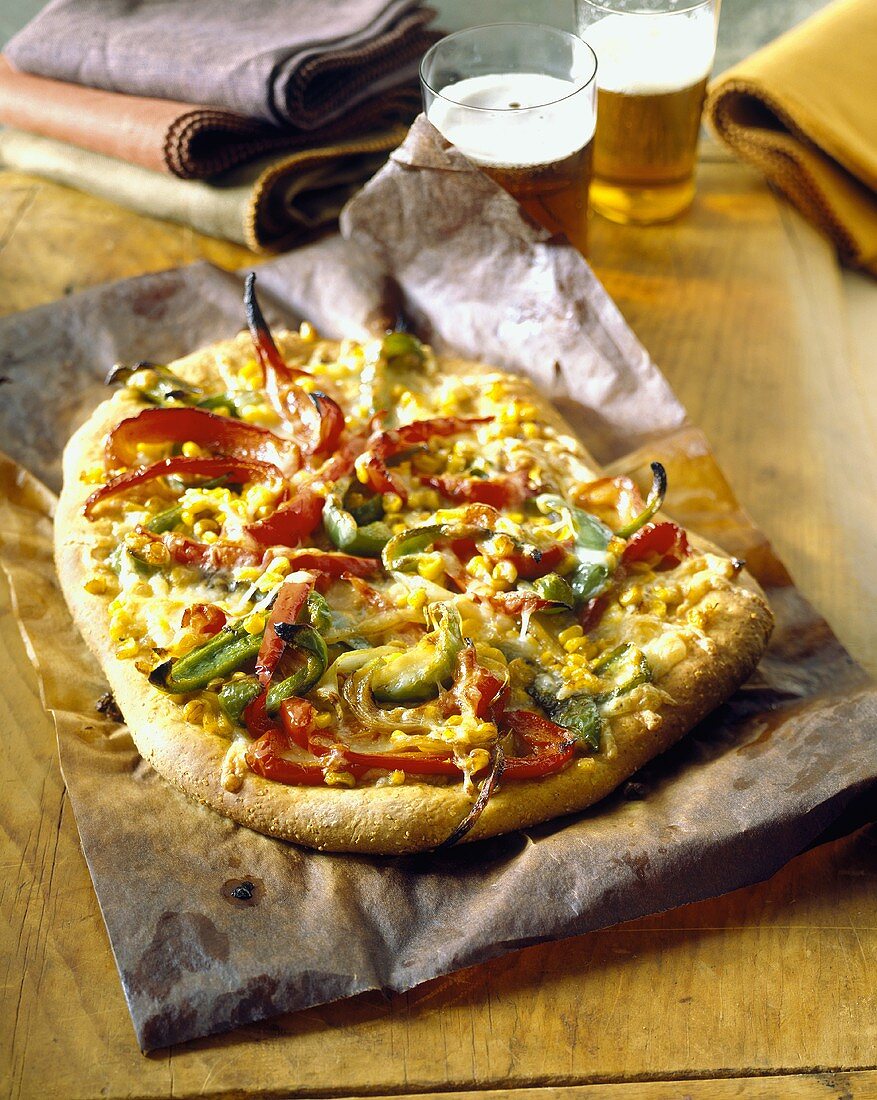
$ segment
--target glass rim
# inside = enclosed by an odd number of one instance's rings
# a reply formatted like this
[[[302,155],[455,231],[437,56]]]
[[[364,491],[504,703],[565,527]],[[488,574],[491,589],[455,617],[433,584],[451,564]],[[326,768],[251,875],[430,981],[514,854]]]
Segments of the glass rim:
[[[576,0],[577,7],[580,8],[585,6],[611,15],[630,16],[650,15],[657,16],[672,16],[689,14],[694,11],[712,6],[717,6],[717,0],[689,0],[686,6],[671,10],[660,11],[643,7],[626,10],[621,10],[609,0]]]
[[[545,24],[524,22],[507,21],[463,28],[445,36],[430,47],[421,60],[419,68],[420,81],[424,87],[437,98],[468,110],[493,114],[501,112],[520,113],[531,110],[537,110],[564,102],[586,90],[597,81],[598,59],[592,47],[575,33]],[[485,107],[464,103],[433,87],[425,75],[425,67],[428,61],[442,45],[454,39],[459,39],[475,33],[497,28],[534,28],[571,41],[576,48],[583,47],[591,57],[593,67],[589,79],[561,97],[525,107]],[[446,87],[454,88],[454,84]]]

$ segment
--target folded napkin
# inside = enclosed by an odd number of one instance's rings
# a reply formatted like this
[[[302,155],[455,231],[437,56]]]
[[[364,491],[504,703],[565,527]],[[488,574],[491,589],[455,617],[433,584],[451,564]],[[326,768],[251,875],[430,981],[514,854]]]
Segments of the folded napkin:
[[[315,131],[278,127],[228,111],[177,101],[120,94],[62,82],[17,71],[0,54],[0,123],[68,143],[155,171],[169,172],[182,178],[207,178],[268,153],[328,144],[358,134],[387,130],[412,121],[420,109],[420,86],[414,82],[392,88],[351,108],[344,116]]]
[[[185,224],[205,234],[241,243],[256,251],[276,251],[293,247],[334,223],[347,200],[376,171],[405,136],[406,128],[401,126],[355,139],[265,159],[227,173],[213,183],[180,179],[49,138],[10,129],[0,131],[0,166],[42,177],[100,196],[149,216]]]
[[[248,0],[244,3],[210,0],[53,0],[5,48],[15,68],[31,73],[99,89],[225,109],[266,122],[309,130],[323,126],[357,104],[416,76],[420,56],[438,36],[425,28],[435,13],[412,0]]]
[[[877,273],[877,10],[877,0],[839,0],[722,75],[712,84],[706,106],[707,117],[717,134],[737,154],[755,165],[786,195],[813,224],[834,242],[843,261]]]

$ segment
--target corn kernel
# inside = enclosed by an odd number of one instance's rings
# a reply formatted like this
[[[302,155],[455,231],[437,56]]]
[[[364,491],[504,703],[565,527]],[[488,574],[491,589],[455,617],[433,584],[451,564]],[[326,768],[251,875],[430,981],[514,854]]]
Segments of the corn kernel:
[[[500,382],[494,382],[489,385],[485,391],[485,395],[489,400],[494,401],[500,400],[504,397],[506,388],[504,383]]]
[[[546,649],[541,652],[540,657],[540,662],[543,664],[548,664],[552,663],[555,659],[555,655],[551,651]]]
[[[323,712],[325,713],[318,713],[315,719],[315,726],[319,729],[325,729],[332,725],[335,717],[330,713]]]
[[[403,503],[402,499],[396,492],[387,492],[383,494],[382,500],[384,511],[391,514],[401,511]]]
[[[523,522],[524,518],[523,514],[519,512],[509,512],[506,514],[506,518],[513,523],[519,524]]]
[[[313,325],[306,321],[303,321],[299,327],[299,335],[301,339],[309,343],[315,342],[317,338],[317,332]]]
[[[181,521],[187,526],[193,527],[196,521],[195,517],[195,513],[188,509],[186,509],[181,512]]]
[[[85,590],[91,594],[96,595],[102,595],[106,593],[107,587],[106,580],[102,577],[96,575],[87,580],[84,585]]]
[[[285,577],[289,572],[291,568],[291,563],[288,557],[281,555],[272,559],[268,566],[268,571],[278,577]]]
[[[209,545],[218,541],[218,534],[216,531],[208,530],[203,533],[202,540],[204,543]]]
[[[567,653],[572,654],[588,646],[588,639],[585,637],[581,637],[577,638],[573,637],[563,643],[563,648]]]
[[[581,638],[583,635],[583,631],[581,625],[575,624],[558,633],[558,640],[563,646],[568,641],[575,638]]]
[[[634,585],[622,592],[618,597],[618,601],[621,606],[638,606],[642,599],[642,593],[641,589],[638,585]]]
[[[83,482],[90,484],[97,484],[103,482],[107,477],[107,473],[103,465],[98,464],[90,467],[81,473],[80,478]]]
[[[450,715],[446,720],[446,725],[456,727],[460,726],[463,722],[463,718],[462,715]]]
[[[365,464],[361,463],[358,458],[355,467],[355,472],[358,481],[363,484],[368,484],[369,480],[369,472]]]
[[[426,592],[422,589],[417,589],[407,594],[406,601],[409,607],[417,611],[421,611],[428,601]]]
[[[247,633],[251,635],[255,635],[264,631],[266,622],[266,615],[260,611],[249,615],[244,624],[244,628]]]
[[[209,519],[199,520],[193,525],[193,532],[196,537],[202,536],[208,532],[218,532],[219,526],[215,520]]]
[[[506,560],[502,560],[493,568],[492,575],[493,580],[510,586],[514,584],[518,577],[518,571],[513,562]]]
[[[538,425],[528,421],[521,426],[521,431],[525,439],[534,440],[540,436],[540,429]]]
[[[682,596],[681,591],[678,585],[674,583],[665,585],[656,585],[653,590],[655,597],[663,601],[667,604],[674,604],[680,602]]]
[[[337,772],[329,770],[325,772],[324,781],[327,786],[333,786],[351,788],[356,785],[356,781],[354,777],[351,773],[341,771]]]
[[[257,567],[242,567],[237,574],[237,579],[241,581],[253,581],[257,579],[261,576],[261,570]]]
[[[400,521],[392,525],[392,530],[393,534],[400,534],[406,530],[407,530],[407,526],[405,522]]]
[[[490,546],[491,556],[498,558],[505,558],[514,552],[515,544],[512,538],[505,534],[497,534],[491,541]]]
[[[485,558],[480,555],[474,555],[466,565],[466,570],[470,575],[486,579],[491,577],[490,568]]]
[[[246,405],[240,412],[240,418],[247,423],[259,423],[263,421],[267,421],[272,422],[276,420],[276,416],[270,406],[263,404]]]
[[[443,576],[445,571],[443,559],[437,552],[432,554],[424,555],[418,564],[418,574],[425,579],[436,582]]]
[[[139,652],[140,646],[134,639],[128,638],[116,647],[116,656],[120,659],[129,659],[135,657]]]
[[[202,452],[198,444],[192,441],[187,441],[183,443],[181,450],[184,457],[191,458],[201,457]]]
[[[256,360],[252,359],[247,362],[238,372],[238,377],[240,381],[250,388],[255,389],[261,388],[264,383],[262,368]]]

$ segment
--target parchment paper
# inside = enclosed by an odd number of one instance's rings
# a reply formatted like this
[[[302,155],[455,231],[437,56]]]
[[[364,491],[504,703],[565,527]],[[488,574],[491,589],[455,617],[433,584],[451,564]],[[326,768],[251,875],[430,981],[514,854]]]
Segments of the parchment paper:
[[[93,703],[105,688],[100,671],[75,633],[53,577],[49,530],[62,441],[105,394],[99,379],[115,359],[168,359],[240,328],[242,279],[203,265],[109,285],[0,321],[0,432],[11,457],[0,464],[0,559],[11,580],[18,616],[57,726],[62,768],[137,1034],[144,1051],[371,989],[397,991],[528,944],[575,934],[721,893],[764,878],[814,841],[853,804],[872,808],[877,766],[877,692],[795,588],[762,535],[754,529],[668,386],[580,256],[521,217],[514,203],[420,122],[390,163],[349,208],[343,226],[355,243],[333,238],[259,268],[270,321],[310,319],[329,335],[361,335],[404,306],[436,344],[529,373],[555,398],[600,460],[640,475],[651,457],[666,462],[671,477],[670,512],[745,557],[770,594],[779,625],[755,678],[681,743],[600,805],[583,814],[437,855],[385,858],[318,854],[257,835],[185,800],[141,761],[125,729],[96,714]],[[249,901],[231,896],[242,880],[254,884]],[[402,294],[394,298],[384,269],[397,277]]]

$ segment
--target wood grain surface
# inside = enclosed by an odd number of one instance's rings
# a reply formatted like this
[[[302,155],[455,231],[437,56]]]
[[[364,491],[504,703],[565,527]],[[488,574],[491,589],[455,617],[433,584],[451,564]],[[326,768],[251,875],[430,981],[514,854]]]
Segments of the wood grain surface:
[[[0,1091],[13,1097],[406,1096],[450,1092],[499,1100],[614,1100],[618,1098],[866,1098],[877,1094],[877,828],[871,827],[796,858],[768,882],[707,902],[558,943],[539,945],[387,999],[375,993],[147,1056],[139,1054],[57,766],[52,726],[40,707],[35,678],[16,629],[5,581],[0,586],[0,657],[3,662],[0,839]],[[871,568],[875,538],[875,404],[863,367],[852,357],[838,272],[828,249],[747,170],[718,156],[702,164],[697,206],[676,226],[637,231],[594,222],[594,266],[707,435],[740,495],[776,544],[796,577],[859,659],[875,667],[877,590]],[[247,253],[40,181],[0,174],[0,311],[25,308],[102,281],[205,257],[229,267],[247,262]]]

